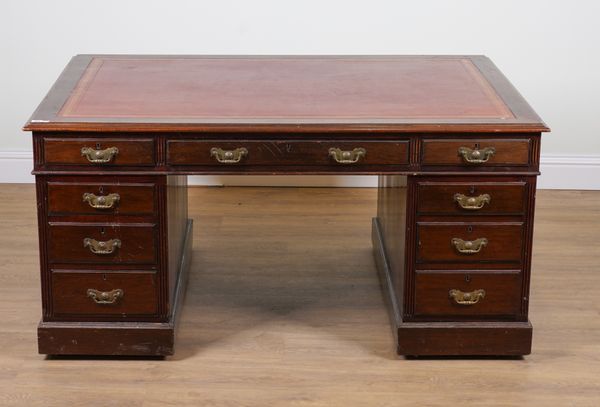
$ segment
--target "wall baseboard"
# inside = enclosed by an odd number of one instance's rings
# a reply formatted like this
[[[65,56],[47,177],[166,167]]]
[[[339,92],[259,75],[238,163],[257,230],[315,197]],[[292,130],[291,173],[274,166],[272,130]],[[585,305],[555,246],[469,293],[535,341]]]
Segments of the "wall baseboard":
[[[35,178],[31,173],[33,166],[33,153],[26,151],[0,151],[0,183],[31,183],[35,182]]]
[[[542,154],[540,158],[540,169],[541,175],[538,179],[537,187],[540,189],[557,189],[580,190],[600,190],[600,155],[572,155],[550,154]]]
[[[538,180],[538,189],[600,190],[600,155],[576,155],[542,154],[541,159],[541,170],[542,174]],[[372,176],[257,176],[247,175],[249,176],[189,176],[189,185],[220,186],[263,186],[318,187],[377,187],[377,177]],[[24,151],[0,151],[0,183],[34,183],[34,178],[30,173],[32,166],[32,153]]]

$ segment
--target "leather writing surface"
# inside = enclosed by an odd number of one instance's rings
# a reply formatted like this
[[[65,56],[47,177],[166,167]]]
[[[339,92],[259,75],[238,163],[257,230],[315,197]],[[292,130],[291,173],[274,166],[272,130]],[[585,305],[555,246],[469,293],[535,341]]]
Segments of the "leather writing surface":
[[[365,58],[342,57],[338,58],[300,57],[278,58],[217,58],[149,58],[97,56],[93,58],[57,116],[67,118],[242,118],[290,118],[340,119],[349,118],[502,119],[515,117],[470,59],[453,57]]]

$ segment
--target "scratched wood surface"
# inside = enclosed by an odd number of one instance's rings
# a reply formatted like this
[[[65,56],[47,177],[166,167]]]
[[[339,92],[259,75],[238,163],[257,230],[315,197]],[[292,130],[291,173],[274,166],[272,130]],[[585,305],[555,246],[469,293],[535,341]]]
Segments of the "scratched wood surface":
[[[397,357],[371,253],[370,224],[376,205],[376,189],[194,188],[190,190],[190,215],[195,220],[194,259],[175,357],[164,360],[89,358],[46,359],[36,353],[36,326],[40,313],[34,186],[30,185],[0,185],[0,358],[0,405],[5,406],[349,406],[450,405],[509,406],[597,406],[600,402],[600,262],[594,249],[600,239],[600,192],[539,191],[533,257],[531,319],[534,325],[533,354],[522,359],[406,359]]]

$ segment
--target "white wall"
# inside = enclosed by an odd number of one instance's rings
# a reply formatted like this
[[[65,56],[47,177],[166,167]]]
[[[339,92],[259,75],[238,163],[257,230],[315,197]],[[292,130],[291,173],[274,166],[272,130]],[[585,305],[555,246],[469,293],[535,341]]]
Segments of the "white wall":
[[[536,0],[505,0],[501,2],[474,0],[367,1],[357,2],[348,0],[292,1],[273,0],[227,1],[104,0],[95,2],[76,0],[1,0],[0,6],[0,182],[26,180],[29,167],[30,136],[19,130],[73,54],[81,53],[263,54],[487,54],[511,80],[552,129],[542,142],[542,187],[600,188],[600,102],[600,27],[597,20],[600,15],[600,2],[593,0],[570,1]],[[329,182],[355,182],[333,178]],[[360,181],[372,186],[373,180]],[[585,179],[573,180],[586,174]],[[224,182],[213,178],[210,182]],[[300,179],[305,183],[312,179]]]

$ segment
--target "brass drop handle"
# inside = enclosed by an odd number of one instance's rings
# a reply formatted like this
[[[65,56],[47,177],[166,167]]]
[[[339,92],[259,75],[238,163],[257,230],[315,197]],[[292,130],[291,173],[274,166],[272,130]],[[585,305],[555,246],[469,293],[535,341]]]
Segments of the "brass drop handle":
[[[108,163],[112,161],[119,151],[117,147],[111,147],[104,149],[96,149],[89,147],[83,147],[81,150],[81,155],[86,157],[89,162],[94,163]]]
[[[486,147],[482,149],[476,148],[472,149],[467,147],[458,147],[458,155],[462,157],[463,161],[470,164],[480,164],[485,163],[495,154],[496,150],[494,147]]]
[[[451,242],[459,253],[464,254],[469,254],[467,255],[475,254],[480,252],[482,248],[487,246],[488,242],[487,238],[479,238],[471,241],[467,241],[459,238],[452,238]]]
[[[464,292],[460,290],[456,289],[450,289],[449,292],[449,297],[454,300],[456,304],[463,305],[472,305],[476,304],[485,297],[486,293],[484,289],[478,289],[471,292]]]
[[[112,254],[116,249],[121,247],[121,239],[111,239],[107,241],[99,241],[92,238],[83,238],[83,246],[88,247],[91,252],[95,254]]]
[[[107,195],[103,196],[98,196],[92,193],[84,193],[82,197],[83,202],[88,202],[89,206],[95,209],[110,209],[114,207],[118,203],[120,199],[120,195],[116,193],[111,193]]]
[[[488,194],[482,194],[478,196],[467,196],[457,192],[454,196],[454,201],[457,202],[460,207],[467,210],[478,210],[483,208],[485,204],[489,204],[491,201],[491,196]]]
[[[233,150],[224,150],[220,148],[214,147],[210,151],[210,155],[216,159],[219,163],[231,164],[232,163],[239,163],[244,157],[248,155],[248,150],[244,147],[237,148]]]
[[[329,156],[333,158],[337,163],[344,164],[352,164],[357,163],[360,159],[366,155],[366,149],[359,147],[352,150],[342,150],[339,148],[329,148]]]
[[[115,304],[119,299],[123,297],[124,293],[123,289],[116,289],[109,291],[101,291],[94,289],[87,289],[87,297],[91,298],[95,303],[100,304]]]

